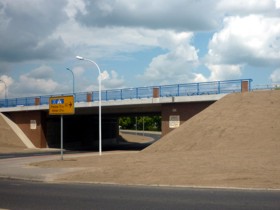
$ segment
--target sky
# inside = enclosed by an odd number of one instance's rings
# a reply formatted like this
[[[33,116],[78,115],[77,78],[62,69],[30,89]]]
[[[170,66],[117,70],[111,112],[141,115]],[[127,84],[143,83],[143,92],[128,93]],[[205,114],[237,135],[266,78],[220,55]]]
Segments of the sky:
[[[6,92],[9,98],[32,96],[63,94],[71,93],[73,88],[73,75],[75,83],[75,92],[85,92],[98,91],[98,79],[99,75],[97,67],[89,61],[76,59],[77,55],[94,61],[101,70],[102,89],[113,89],[160,85],[238,79],[253,79],[253,86],[272,84],[280,84],[280,0],[141,0],[7,0],[0,0],[0,98],[4,97]]]

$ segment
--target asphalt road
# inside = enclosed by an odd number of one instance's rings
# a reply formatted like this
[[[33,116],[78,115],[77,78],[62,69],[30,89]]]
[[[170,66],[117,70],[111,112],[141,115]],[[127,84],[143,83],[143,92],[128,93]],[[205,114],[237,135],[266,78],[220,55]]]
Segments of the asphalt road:
[[[0,153],[0,159],[14,158],[25,157],[36,156],[40,156],[55,155],[60,154],[60,151],[56,151],[52,152],[25,152],[19,153],[21,152],[13,153]]]
[[[263,209],[276,210],[280,210],[280,191],[235,190],[213,189],[172,188],[162,187],[125,186],[109,185],[79,184],[51,184],[36,182],[32,182],[9,180],[0,180],[0,209],[26,209],[30,210],[35,209],[68,209],[113,209],[117,210],[130,209],[194,209],[213,210],[221,209],[225,210],[230,209],[238,209],[259,210]]]
[[[142,130],[135,131],[137,130],[121,130],[120,132],[122,133],[136,135],[142,136],[149,137],[153,139],[155,141],[159,140],[161,137],[161,133],[157,132],[141,131]]]

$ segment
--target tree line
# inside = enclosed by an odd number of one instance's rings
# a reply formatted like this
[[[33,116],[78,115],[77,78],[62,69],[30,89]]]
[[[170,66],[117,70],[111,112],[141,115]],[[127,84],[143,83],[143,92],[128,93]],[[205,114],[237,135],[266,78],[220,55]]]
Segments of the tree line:
[[[161,131],[161,116],[130,116],[128,117],[120,117],[119,120],[119,125],[121,129],[137,130],[156,131]]]

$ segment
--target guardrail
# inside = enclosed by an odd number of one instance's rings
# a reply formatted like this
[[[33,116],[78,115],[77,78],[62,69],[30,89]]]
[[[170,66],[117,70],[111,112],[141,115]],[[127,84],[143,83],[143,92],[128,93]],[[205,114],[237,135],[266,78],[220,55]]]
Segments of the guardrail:
[[[215,81],[211,82],[191,83],[170,85],[154,86],[131,88],[117,89],[107,90],[103,90],[101,94],[102,101],[116,100],[135,99],[147,98],[156,97],[163,97],[186,96],[206,95],[217,94],[225,94],[235,92],[241,92],[243,87],[243,83],[245,82],[247,86],[247,91],[251,91],[251,87],[252,79],[241,79],[237,80]],[[53,95],[26,97],[18,98],[0,99],[0,107],[32,106],[36,105],[40,105],[49,104],[49,97],[68,95],[73,95],[71,94],[62,94],[58,95]],[[98,101],[98,91],[94,91],[92,92],[86,92],[74,93],[75,102],[87,102]]]
[[[280,84],[265,84],[261,85],[254,85],[252,88],[253,91],[264,90],[279,90],[280,88]]]

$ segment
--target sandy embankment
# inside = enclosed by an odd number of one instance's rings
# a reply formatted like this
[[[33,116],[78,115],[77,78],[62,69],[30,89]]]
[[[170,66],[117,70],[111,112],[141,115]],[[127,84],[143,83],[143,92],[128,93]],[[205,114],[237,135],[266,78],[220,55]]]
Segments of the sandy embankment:
[[[230,94],[192,118],[151,146],[140,152],[119,154],[111,154],[81,158],[70,161],[52,161],[34,164],[41,167],[80,167],[80,171],[63,175],[57,180],[66,181],[101,182],[128,184],[177,185],[197,186],[230,187],[280,188],[280,111],[279,107],[280,101],[280,91],[257,92]]]

